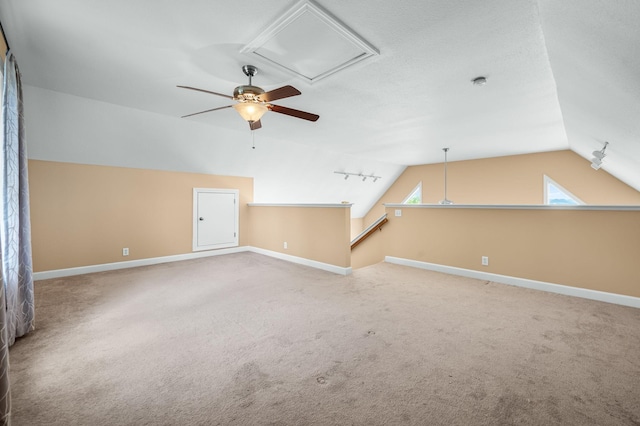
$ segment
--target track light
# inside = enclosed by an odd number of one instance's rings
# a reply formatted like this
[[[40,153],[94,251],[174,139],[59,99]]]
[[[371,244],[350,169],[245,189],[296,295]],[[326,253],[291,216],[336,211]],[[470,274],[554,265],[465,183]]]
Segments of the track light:
[[[372,178],[374,183],[375,182],[383,177],[379,176],[373,175],[368,175],[361,173],[354,173],[348,172],[334,171],[335,174],[339,174],[344,175],[344,180],[346,180],[351,176],[356,176],[362,178],[363,182],[367,180],[367,178]]]
[[[599,170],[602,165],[602,161],[606,156],[605,151],[610,142],[606,142],[601,150],[597,150],[592,152],[593,157],[591,160],[591,167],[595,170]]]

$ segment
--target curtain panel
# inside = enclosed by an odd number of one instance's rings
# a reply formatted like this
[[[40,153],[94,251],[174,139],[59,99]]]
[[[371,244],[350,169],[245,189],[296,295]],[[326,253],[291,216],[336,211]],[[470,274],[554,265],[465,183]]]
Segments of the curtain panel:
[[[0,424],[10,424],[10,414],[11,408],[9,378],[9,358],[8,347],[12,345],[17,337],[23,336],[34,328],[34,297],[31,246],[27,159],[20,73],[13,53],[8,52],[5,60],[2,95],[2,146],[0,162],[0,202],[2,206],[2,223],[0,227],[0,242],[2,294],[0,301],[5,308],[0,310]]]
[[[2,203],[3,223],[0,232],[2,243],[2,278],[5,290],[8,342],[11,346],[16,338],[24,335],[34,328],[34,306],[29,197],[26,142],[25,138],[21,80],[15,57],[9,51],[5,64],[2,113],[4,128],[4,141],[0,165],[2,184]]]

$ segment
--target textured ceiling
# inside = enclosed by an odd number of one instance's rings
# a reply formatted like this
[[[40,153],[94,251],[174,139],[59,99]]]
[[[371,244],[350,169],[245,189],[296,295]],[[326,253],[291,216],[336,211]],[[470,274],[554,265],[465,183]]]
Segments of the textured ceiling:
[[[43,105],[77,111],[78,116],[114,109],[102,103],[124,106],[112,115],[160,122],[156,134],[141,124],[131,140],[139,149],[113,147],[112,155],[106,157],[99,146],[74,152],[63,137],[46,140],[44,129],[34,129],[29,151],[33,158],[256,176],[256,201],[355,202],[354,217],[362,216],[406,165],[442,162],[442,147],[450,147],[450,161],[565,149],[571,149],[586,158],[606,141],[610,142],[603,168],[640,191],[640,2],[581,0],[492,0],[480,2],[464,0],[349,1],[317,0],[320,5],[380,50],[380,56],[311,84],[239,53],[241,49],[297,2],[291,0],[197,1],[110,0],[4,0],[0,5],[0,17],[11,46],[18,59],[29,98],[39,106],[27,106],[35,120],[45,121]],[[240,66],[251,61],[261,69],[253,83],[269,90],[289,83],[302,91],[302,95],[274,103],[319,114],[316,124],[273,113],[264,116],[262,129],[255,132],[257,150],[247,151],[248,128],[231,108],[180,120],[181,115],[229,104],[224,98],[175,88],[180,84],[231,94],[235,86],[247,83]],[[378,184],[346,182],[333,170],[384,175]],[[167,155],[143,156],[151,138],[166,146]],[[196,140],[193,147],[166,135],[180,131]],[[202,149],[212,156],[223,153],[228,157],[203,165]],[[487,78],[486,86],[473,86],[470,81],[481,74]],[[244,141],[235,149],[223,147],[230,139]],[[216,142],[206,145],[208,132]]]

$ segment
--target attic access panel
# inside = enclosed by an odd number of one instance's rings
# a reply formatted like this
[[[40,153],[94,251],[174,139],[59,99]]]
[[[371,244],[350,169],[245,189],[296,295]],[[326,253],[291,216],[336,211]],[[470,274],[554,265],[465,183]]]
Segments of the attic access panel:
[[[318,81],[357,63],[378,55],[379,51],[369,43],[311,0],[302,0],[266,29],[242,49],[241,53],[256,56],[282,69],[311,83]]]

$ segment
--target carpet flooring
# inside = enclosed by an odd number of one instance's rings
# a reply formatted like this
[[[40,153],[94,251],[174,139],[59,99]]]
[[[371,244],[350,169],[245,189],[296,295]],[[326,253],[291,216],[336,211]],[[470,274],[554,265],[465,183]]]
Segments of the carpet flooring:
[[[17,341],[10,351],[13,425],[512,425],[640,425],[640,310],[384,263],[362,268],[345,277],[251,253],[237,254],[36,282],[36,331]]]

